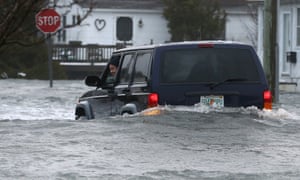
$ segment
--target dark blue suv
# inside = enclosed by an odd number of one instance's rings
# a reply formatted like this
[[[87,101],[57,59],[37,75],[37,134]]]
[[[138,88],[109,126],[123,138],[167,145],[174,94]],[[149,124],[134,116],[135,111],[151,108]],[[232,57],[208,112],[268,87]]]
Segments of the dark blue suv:
[[[264,108],[268,109],[272,108],[272,99],[261,63],[253,47],[241,43],[221,41],[199,41],[195,42],[166,43],[166,44],[145,46],[121,49],[113,53],[110,61],[118,61],[118,71],[112,81],[109,74],[110,69],[109,64],[100,77],[94,76],[88,76],[85,80],[86,85],[96,87],[96,89],[85,93],[80,98],[75,111],[76,119],[83,118],[90,119],[105,115],[114,115],[127,113],[132,114],[159,105],[184,105],[188,106],[198,104],[214,107],[242,107],[255,106],[260,109]]]

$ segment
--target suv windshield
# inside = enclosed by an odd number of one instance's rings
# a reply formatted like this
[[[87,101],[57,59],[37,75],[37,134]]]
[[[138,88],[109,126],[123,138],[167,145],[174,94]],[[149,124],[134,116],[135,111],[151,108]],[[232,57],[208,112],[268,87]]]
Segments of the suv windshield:
[[[196,82],[205,83],[220,82],[225,81],[228,79],[241,79],[249,81],[259,81],[259,76],[255,62],[252,58],[254,58],[251,51],[247,49],[227,48],[198,48],[196,49],[182,49],[170,50],[163,52],[161,60],[161,82],[164,83],[198,83]]]

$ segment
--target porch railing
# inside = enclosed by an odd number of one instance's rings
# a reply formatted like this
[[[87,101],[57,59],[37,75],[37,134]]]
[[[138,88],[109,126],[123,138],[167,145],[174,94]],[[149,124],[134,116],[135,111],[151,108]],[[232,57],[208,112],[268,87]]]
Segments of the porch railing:
[[[69,44],[63,45],[57,44],[52,46],[52,60],[54,61],[67,62],[92,62],[90,63],[99,62],[107,62],[114,51],[120,48],[120,46],[118,45],[99,45],[93,44],[87,45],[73,44]]]

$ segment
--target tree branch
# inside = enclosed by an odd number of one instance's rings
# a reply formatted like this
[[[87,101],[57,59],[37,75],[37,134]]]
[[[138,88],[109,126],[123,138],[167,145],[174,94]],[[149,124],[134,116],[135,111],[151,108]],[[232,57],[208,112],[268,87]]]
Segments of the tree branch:
[[[43,42],[46,40],[44,36],[40,37],[38,35],[38,31],[35,24],[35,15],[42,9],[49,6],[49,0],[8,0],[10,1],[4,0],[0,0],[0,50],[4,46],[8,46],[14,44],[22,46],[28,46],[38,44]],[[62,28],[72,28],[80,25],[88,16],[92,12],[93,8],[93,1],[91,1],[89,10],[82,15],[82,17],[78,16],[77,24],[67,26]],[[76,1],[69,4],[60,4],[55,0],[54,3],[49,7],[54,8],[62,8],[71,9],[71,6],[75,5]]]

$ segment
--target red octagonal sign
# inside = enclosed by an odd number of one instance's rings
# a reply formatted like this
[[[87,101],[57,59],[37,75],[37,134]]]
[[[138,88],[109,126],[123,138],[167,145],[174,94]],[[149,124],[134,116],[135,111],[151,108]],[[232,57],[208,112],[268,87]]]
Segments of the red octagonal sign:
[[[36,16],[36,27],[40,30],[45,33],[55,33],[61,25],[61,19],[59,14],[53,9],[44,9],[37,13]]]

